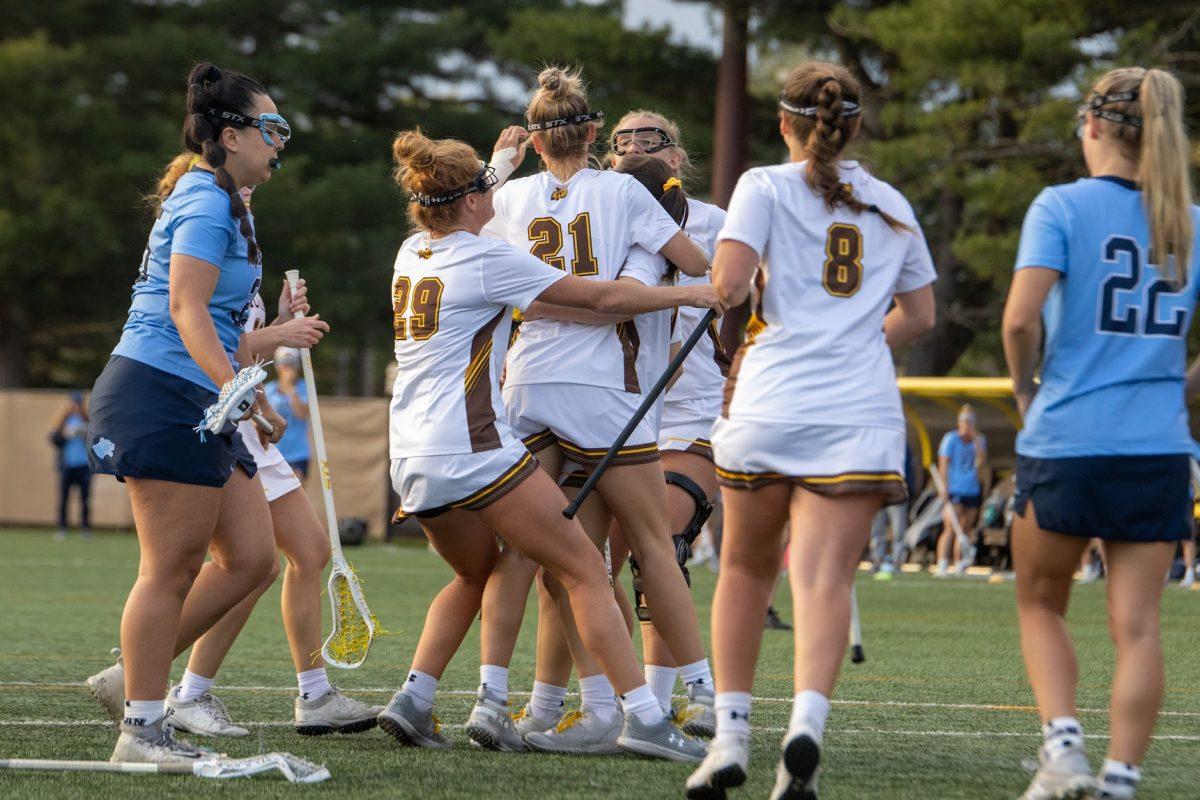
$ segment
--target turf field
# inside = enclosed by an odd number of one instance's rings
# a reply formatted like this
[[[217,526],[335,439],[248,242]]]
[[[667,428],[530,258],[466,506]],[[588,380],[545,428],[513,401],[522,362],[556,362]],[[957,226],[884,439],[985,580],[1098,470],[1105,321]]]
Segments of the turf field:
[[[1019,765],[1038,745],[1037,723],[1018,654],[1012,586],[902,575],[889,584],[862,578],[858,587],[868,661],[845,666],[829,727],[821,798],[1014,798],[1023,790],[1027,778]],[[265,776],[233,785],[187,777],[139,777],[96,774],[0,773],[0,797],[108,797],[139,791],[189,799],[238,792],[238,797],[340,796],[344,797],[631,798],[681,797],[688,766],[623,757],[574,758],[478,752],[461,731],[477,680],[478,636],[471,636],[445,676],[438,711],[456,744],[454,751],[439,753],[403,748],[379,730],[351,737],[304,738],[289,728],[294,679],[278,614],[278,587],[264,598],[217,680],[235,721],[252,723],[251,737],[221,743],[232,756],[283,749],[328,765],[334,780],[318,786],[298,787]],[[121,606],[136,570],[136,546],[131,535],[108,534],[56,543],[47,532],[0,530],[0,638],[0,757],[107,759],[115,736],[80,681],[109,662]],[[333,676],[350,694],[383,703],[405,674],[428,601],[446,580],[449,571],[424,546],[369,546],[349,553],[365,580],[371,606],[395,636],[378,640],[365,667]],[[1168,670],[1165,712],[1147,762],[1143,798],[1196,798],[1200,791],[1200,593],[1170,588],[1165,607]],[[736,796],[763,799],[770,789],[778,741],[787,723],[791,690],[789,634],[767,631],[757,680],[751,781]],[[1106,688],[1113,663],[1104,620],[1103,584],[1078,587],[1070,618],[1081,650],[1081,707],[1094,763],[1104,754]],[[531,686],[534,624],[531,613],[511,674],[514,690]],[[696,593],[705,630],[715,575],[696,569]],[[786,588],[780,589],[780,608],[788,609]]]

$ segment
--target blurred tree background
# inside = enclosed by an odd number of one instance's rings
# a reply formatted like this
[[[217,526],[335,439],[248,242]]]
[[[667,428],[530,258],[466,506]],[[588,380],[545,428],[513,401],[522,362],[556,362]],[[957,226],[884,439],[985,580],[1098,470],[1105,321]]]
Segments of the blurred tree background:
[[[688,184],[692,194],[707,195],[717,57],[669,37],[669,18],[639,30],[624,29],[621,1],[491,0],[404,2],[377,0],[58,0],[48,3],[0,0],[0,304],[0,386],[89,386],[118,338],[152,216],[141,198],[179,147],[186,72],[201,58],[260,77],[296,130],[280,171],[254,198],[268,280],[263,295],[271,309],[284,268],[298,267],[311,283],[315,305],[335,331],[315,353],[325,391],[379,395],[390,350],[389,276],[394,252],[407,233],[402,197],[391,179],[390,140],[396,131],[418,125],[431,135],[464,138],[486,154],[501,126],[521,122],[525,94],[542,62],[580,63],[590,83],[592,104],[615,120],[628,108],[653,107],[679,120],[698,171]],[[749,165],[776,162],[786,156],[777,135],[773,99],[788,68],[808,57],[845,62],[865,84],[867,107],[863,137],[851,147],[876,173],[900,187],[916,206],[938,266],[939,328],[903,359],[910,374],[1003,374],[998,325],[1023,211],[1042,186],[1080,176],[1083,166],[1073,139],[1074,109],[1092,79],[1113,65],[1132,63],[1170,67],[1186,82],[1189,120],[1200,119],[1200,6],[1193,0],[805,0],[716,0],[710,8],[747,10],[752,57],[747,127]]]

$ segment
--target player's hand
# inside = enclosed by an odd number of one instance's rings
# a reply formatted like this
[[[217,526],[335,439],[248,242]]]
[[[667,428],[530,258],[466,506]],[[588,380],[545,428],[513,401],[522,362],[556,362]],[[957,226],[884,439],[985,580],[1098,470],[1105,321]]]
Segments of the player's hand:
[[[716,310],[718,314],[724,314],[725,308],[721,303],[712,284],[705,283],[680,287],[685,293],[685,299],[682,305],[686,305],[691,307]]]
[[[289,282],[285,277],[278,303],[278,316],[289,320],[293,318],[296,312],[307,315],[311,309],[307,299],[307,290],[306,281],[302,278],[297,281],[296,290],[292,290]]]
[[[271,425],[273,430],[269,434],[256,426],[261,445],[265,447],[269,444],[277,443],[282,437],[287,426],[286,420],[275,411],[269,403],[262,402],[258,404],[258,413]]]
[[[531,140],[529,132],[521,126],[510,126],[502,130],[493,148],[493,157],[499,152],[508,148],[515,148],[517,152],[512,158],[511,162],[514,169],[520,166],[525,156],[526,150]]]
[[[277,327],[281,345],[299,349],[310,348],[316,345],[331,328],[318,314],[289,320]]]
[[[1014,397],[1018,411],[1022,419],[1026,417],[1029,409],[1037,393],[1037,385],[1027,390],[1014,392]]]

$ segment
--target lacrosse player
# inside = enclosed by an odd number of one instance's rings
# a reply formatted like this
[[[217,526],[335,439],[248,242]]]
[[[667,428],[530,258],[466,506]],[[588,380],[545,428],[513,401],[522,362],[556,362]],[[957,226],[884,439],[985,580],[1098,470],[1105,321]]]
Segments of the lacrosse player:
[[[813,800],[830,697],[847,645],[854,574],[877,510],[906,496],[902,470],[906,432],[890,349],[907,344],[933,325],[935,268],[907,200],[856,163],[838,158],[860,126],[860,87],[845,67],[810,61],[792,71],[780,95],[780,131],[791,155],[790,163],[748,170],[737,183],[718,245],[712,281],[726,305],[743,303],[755,283],[760,291],[747,342],[739,350],[729,374],[722,414],[714,424],[712,441],[725,514],[721,566],[713,608],[717,733],[704,764],[686,781],[689,798],[720,798],[745,780],[749,751],[750,692],[762,635],[762,623],[778,573],[781,529],[790,522],[790,578],[795,614],[795,699],[772,799]]]

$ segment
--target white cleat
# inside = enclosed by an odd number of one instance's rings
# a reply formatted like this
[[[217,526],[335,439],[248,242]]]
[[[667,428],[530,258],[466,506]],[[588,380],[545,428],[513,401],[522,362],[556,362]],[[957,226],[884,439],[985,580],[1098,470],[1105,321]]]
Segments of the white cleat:
[[[517,733],[507,702],[501,702],[481,687],[477,695],[477,701],[471,712],[465,727],[466,733],[472,742],[483,748],[504,752],[526,752],[528,747],[521,736]]]
[[[112,720],[119,723],[123,719],[125,698],[124,689],[124,672],[120,648],[112,648],[112,654],[117,657],[117,662],[113,665],[86,679],[85,684],[91,694],[102,706]]]
[[[676,722],[688,736],[710,739],[716,734],[716,721],[714,709],[715,697],[711,686],[704,686],[697,684],[687,686],[688,704],[678,713]]]
[[[616,743],[624,750],[640,755],[674,761],[700,763],[706,755],[707,749],[705,744],[684,734],[668,717],[664,716],[659,722],[648,725],[640,721],[636,714],[626,715],[624,728]]]
[[[223,702],[208,692],[193,700],[180,700],[177,686],[168,691],[166,705],[172,712],[169,718],[169,725],[179,731],[199,736],[211,736],[240,737],[248,735],[249,730],[233,723]]]
[[[1186,590],[1193,588],[1196,584],[1195,575],[1195,570],[1187,570],[1185,573],[1179,584],[1179,588]]]
[[[1039,750],[1039,767],[1031,783],[1019,800],[1086,800],[1092,798],[1099,788],[1099,783],[1093,776],[1085,753],[1082,747],[1070,747],[1061,749],[1054,758],[1048,758],[1044,747]]]
[[[749,755],[748,740],[738,738],[728,741],[714,741],[709,747],[708,753],[701,765],[688,778],[685,785],[687,800],[726,800],[726,789],[739,787],[746,781]]]
[[[821,745],[818,738],[812,730],[803,730],[785,740],[782,746],[782,755],[776,771],[776,781],[769,800],[817,800],[817,789],[820,767]]]
[[[347,734],[361,732],[376,727],[378,715],[384,710],[382,706],[371,706],[344,696],[336,686],[332,686],[330,690],[320,697],[312,699],[296,697],[294,727],[300,735],[319,736],[335,732]]]
[[[170,712],[167,716],[150,725],[140,726],[120,725],[120,735],[109,761],[116,763],[129,762],[190,765],[215,754],[197,749],[185,741],[176,739],[169,720]]]
[[[526,744],[534,750],[563,754],[613,754],[621,752],[617,740],[622,732],[623,722],[622,715],[616,712],[608,722],[604,721],[590,711],[573,711],[567,713],[555,728],[547,732],[532,732],[523,737]]]
[[[563,712],[545,717],[539,717],[535,715],[528,704],[512,717],[513,723],[517,734],[523,738],[531,733],[544,733],[554,730],[563,719]]]

